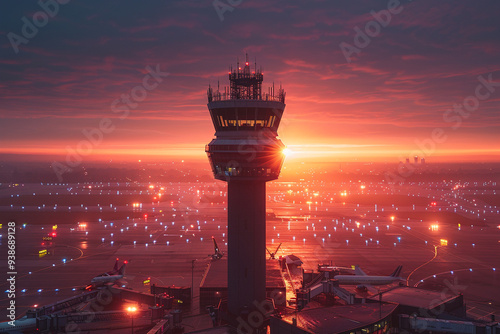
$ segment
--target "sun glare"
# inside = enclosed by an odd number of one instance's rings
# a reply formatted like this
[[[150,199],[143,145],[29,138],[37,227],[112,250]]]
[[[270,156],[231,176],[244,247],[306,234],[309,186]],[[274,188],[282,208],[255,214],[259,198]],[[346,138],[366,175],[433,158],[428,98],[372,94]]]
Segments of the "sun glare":
[[[282,153],[286,156],[290,156],[294,153],[293,152],[292,150],[288,148],[284,148],[282,151]]]

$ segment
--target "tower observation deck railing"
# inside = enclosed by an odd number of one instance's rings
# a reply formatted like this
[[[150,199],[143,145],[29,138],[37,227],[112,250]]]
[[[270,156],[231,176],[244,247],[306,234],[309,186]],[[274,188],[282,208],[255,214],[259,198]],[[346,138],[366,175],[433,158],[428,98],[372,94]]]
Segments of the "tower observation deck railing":
[[[213,91],[212,91],[210,87],[208,93],[207,91],[208,100],[209,102],[218,101],[236,100],[240,100],[242,98],[236,98],[231,97],[231,94],[227,92]],[[257,99],[245,99],[245,100],[268,101],[273,101],[278,102],[285,103],[285,97],[286,93],[284,91],[280,90],[277,95],[272,95],[268,93],[262,94],[261,98]]]

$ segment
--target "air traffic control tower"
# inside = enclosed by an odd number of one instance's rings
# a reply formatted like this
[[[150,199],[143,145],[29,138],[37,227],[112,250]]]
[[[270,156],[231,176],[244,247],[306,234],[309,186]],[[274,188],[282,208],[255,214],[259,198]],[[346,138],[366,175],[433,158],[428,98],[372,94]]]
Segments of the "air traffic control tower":
[[[208,107],[215,129],[215,138],[205,147],[215,179],[228,182],[228,312],[233,316],[239,316],[255,309],[255,305],[266,299],[266,182],[277,179],[284,160],[283,150],[285,146],[277,137],[277,132],[285,106],[285,91],[280,87],[275,93],[274,84],[266,92],[262,92],[263,72],[256,66],[251,68],[247,58],[243,67],[238,64],[234,70],[231,66],[229,72],[230,86],[223,89],[208,87]]]

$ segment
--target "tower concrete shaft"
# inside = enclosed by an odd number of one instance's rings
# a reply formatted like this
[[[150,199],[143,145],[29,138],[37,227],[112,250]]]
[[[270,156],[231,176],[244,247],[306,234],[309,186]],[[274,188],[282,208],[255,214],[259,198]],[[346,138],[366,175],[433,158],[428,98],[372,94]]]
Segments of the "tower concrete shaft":
[[[275,94],[274,85],[266,93],[262,93],[263,72],[255,67],[253,72],[247,60],[243,69],[238,63],[237,68],[229,72],[230,87],[223,90],[208,88],[208,108],[216,131],[214,139],[205,147],[215,179],[228,182],[228,311],[234,316],[253,310],[256,304],[261,303],[266,297],[266,258],[265,254],[266,238],[266,182],[278,178],[284,158],[284,145],[277,137],[277,131],[285,106],[285,93],[281,86]]]
[[[234,314],[244,308],[255,308],[254,302],[262,302],[266,297],[266,256],[265,252],[266,242],[266,186],[265,181],[258,180],[252,181],[228,181],[228,290],[228,309]]]

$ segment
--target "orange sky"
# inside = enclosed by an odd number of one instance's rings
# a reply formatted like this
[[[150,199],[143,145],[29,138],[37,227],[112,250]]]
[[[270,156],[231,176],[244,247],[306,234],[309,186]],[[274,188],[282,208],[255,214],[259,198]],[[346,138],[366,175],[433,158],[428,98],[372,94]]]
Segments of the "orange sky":
[[[347,60],[340,44],[356,45],[356,27],[361,28],[374,19],[370,12],[387,11],[386,2],[363,1],[338,4],[323,2],[280,1],[273,3],[262,1],[246,1],[220,19],[211,3],[171,2],[161,4],[139,4],[132,2],[120,9],[104,6],[98,11],[90,4],[70,3],[54,19],[26,44],[19,44],[17,54],[8,42],[3,48],[0,65],[0,160],[20,156],[64,160],[68,154],[80,146],[86,149],[83,160],[163,160],[189,158],[205,159],[204,148],[214,134],[206,104],[206,90],[209,83],[227,85],[227,69],[247,52],[264,68],[264,86],[282,83],[287,93],[285,114],[279,131],[281,139],[295,153],[287,158],[288,163],[304,161],[399,161],[414,155],[425,157],[428,162],[451,161],[498,161],[500,149],[500,68],[498,61],[500,24],[496,16],[500,9],[498,2],[485,2],[481,7],[465,0],[455,1],[448,0],[431,5],[424,2],[402,3],[401,12],[392,15],[391,22]],[[122,120],[114,101],[144,85],[145,79],[155,68],[167,73]],[[11,7],[0,28],[2,32],[21,33],[22,21],[18,18],[40,9],[35,4],[19,3]],[[113,129],[89,145],[85,132],[98,128],[103,119],[110,119]],[[478,102],[471,112],[464,112],[463,103]],[[155,81],[150,77],[147,82],[150,87]],[[439,141],[432,134],[439,131]]]

